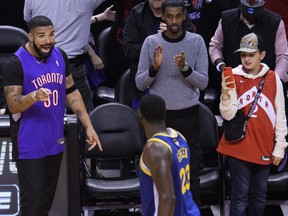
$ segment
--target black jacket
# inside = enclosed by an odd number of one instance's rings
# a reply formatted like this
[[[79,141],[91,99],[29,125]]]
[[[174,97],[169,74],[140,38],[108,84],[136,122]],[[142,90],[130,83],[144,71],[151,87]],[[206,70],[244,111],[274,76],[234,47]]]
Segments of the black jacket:
[[[129,15],[126,20],[123,32],[123,40],[124,50],[125,54],[130,61],[130,68],[132,74],[137,72],[138,63],[141,50],[143,43],[147,36],[154,34],[156,34],[159,26],[159,23],[162,22],[161,18],[156,18],[153,13],[149,5],[148,0],[137,5],[130,11]],[[191,31],[192,27],[192,23],[191,19],[187,16],[183,24],[183,29],[187,31]]]
[[[247,34],[253,32],[259,35],[263,38],[265,45],[264,50],[266,51],[266,55],[262,62],[268,65],[270,69],[275,70],[275,58],[276,60],[275,51],[275,38],[276,34],[281,18],[278,14],[265,9],[262,17],[258,19],[256,25],[250,29],[240,20],[240,10],[237,8],[230,10],[222,12],[222,24],[224,40],[224,47],[223,51],[225,64],[230,66],[235,67],[241,64],[240,55],[241,54],[233,52],[239,48],[241,38]]]

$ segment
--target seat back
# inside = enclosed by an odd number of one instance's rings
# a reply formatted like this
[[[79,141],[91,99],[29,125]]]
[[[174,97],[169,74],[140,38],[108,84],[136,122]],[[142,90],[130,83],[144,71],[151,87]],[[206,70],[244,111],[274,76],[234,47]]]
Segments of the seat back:
[[[27,32],[17,27],[4,25],[0,25],[0,65],[4,61],[22,45],[24,45],[28,40]]]
[[[102,60],[105,66],[105,69],[109,64],[109,60],[106,49],[106,44],[107,44],[109,39],[109,35],[111,27],[108,27],[101,31],[101,32],[98,36],[95,42],[96,42],[96,47],[97,47],[99,52],[99,56]]]
[[[6,102],[5,99],[3,91],[2,82],[2,71],[1,66],[11,55],[13,53],[22,45],[23,45],[28,41],[28,37],[27,32],[17,27],[4,25],[0,25],[0,109],[5,107]]]
[[[199,109],[199,119],[201,131],[200,134],[200,138],[201,146],[203,153],[203,162],[204,166],[218,166],[218,155],[216,151],[218,144],[219,139],[218,138],[218,126],[217,121],[214,114],[212,112],[210,108],[206,105],[200,102]]]
[[[120,78],[117,83],[115,90],[115,101],[126,105],[130,107],[132,106],[133,94],[133,89],[131,84],[130,69],[127,69],[124,73]]]
[[[83,142],[82,149],[82,157],[89,158],[93,160],[100,160],[102,164],[106,162],[106,167],[102,169],[102,173],[105,170],[111,172],[116,170],[111,170],[111,162],[109,167],[107,167],[107,163],[117,159],[122,165],[118,167],[117,171],[121,171],[130,168],[130,164],[126,161],[132,158],[135,160],[141,153],[145,143],[145,138],[143,129],[138,120],[137,113],[131,108],[125,105],[113,102],[109,103],[103,104],[95,108],[90,114],[90,116],[93,126],[97,132],[102,145],[103,153],[96,148],[88,151],[89,144]],[[82,175],[84,177],[83,182],[83,186],[84,194],[82,207],[85,216],[92,210],[115,209],[123,209],[140,208],[140,184],[137,172],[132,175],[117,176],[105,175],[102,177],[95,178],[93,173],[91,172],[87,176],[87,167],[84,167],[86,174]],[[100,204],[102,203],[106,203],[106,205]]]
[[[110,61],[111,61],[107,53],[107,43],[109,42],[109,38],[110,32],[111,27],[108,27],[101,31],[96,40],[96,46],[99,52],[99,56],[103,62],[104,64],[104,68],[106,75],[106,84],[104,85],[99,86],[95,92],[94,93],[94,105],[95,107],[99,105],[115,101],[115,97],[114,92],[115,90],[113,85],[112,88],[109,84],[109,86],[105,85],[109,83],[108,78],[109,80],[109,69]]]
[[[142,151],[143,147],[145,143],[145,138],[143,129],[138,120],[137,113],[131,108],[125,105],[118,103],[111,102],[111,103],[104,104],[97,107],[90,113],[90,116],[93,126],[98,134],[103,148],[103,153],[96,148],[90,151],[88,151],[89,144],[85,144],[83,150],[83,157],[110,159],[117,158],[125,158],[140,155]]]
[[[218,125],[215,117],[210,108],[206,105],[200,102],[199,109],[200,134],[200,144],[203,152],[202,167],[199,172],[201,193],[201,201],[203,206],[211,207],[209,206],[215,204],[220,205],[220,214],[223,210],[222,196],[222,182],[220,168],[221,170],[221,163],[219,155],[216,150],[218,143]]]

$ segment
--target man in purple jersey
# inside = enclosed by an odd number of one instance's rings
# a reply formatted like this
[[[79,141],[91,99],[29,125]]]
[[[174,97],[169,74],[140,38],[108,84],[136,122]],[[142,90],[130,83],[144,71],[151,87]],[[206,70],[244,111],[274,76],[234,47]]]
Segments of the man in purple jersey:
[[[76,88],[72,77],[68,70],[69,66],[69,62],[67,56],[61,49],[54,47],[55,42],[53,22],[45,16],[37,16],[32,18],[29,24],[29,42],[18,49],[16,53],[3,66],[3,72],[4,90],[10,114],[11,130],[11,134],[13,146],[13,159],[17,164],[21,201],[21,216],[47,216],[51,207],[57,184],[64,147],[64,126],[63,122],[65,107],[65,98],[67,103],[80,120],[86,130],[87,138],[87,142],[91,145],[90,150],[96,146],[102,151],[102,147],[97,134],[92,125],[81,96],[79,92]]]

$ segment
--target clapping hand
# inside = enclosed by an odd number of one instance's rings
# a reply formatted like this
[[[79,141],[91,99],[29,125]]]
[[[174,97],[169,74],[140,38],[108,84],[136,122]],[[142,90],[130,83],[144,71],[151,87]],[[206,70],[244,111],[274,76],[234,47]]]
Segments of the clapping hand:
[[[185,55],[184,51],[181,51],[180,54],[174,56],[174,61],[177,65],[179,68],[180,69],[184,67],[185,65]]]
[[[163,58],[163,47],[160,45],[159,45],[155,48],[154,53],[154,64],[152,66],[155,71],[158,70],[162,62]]]

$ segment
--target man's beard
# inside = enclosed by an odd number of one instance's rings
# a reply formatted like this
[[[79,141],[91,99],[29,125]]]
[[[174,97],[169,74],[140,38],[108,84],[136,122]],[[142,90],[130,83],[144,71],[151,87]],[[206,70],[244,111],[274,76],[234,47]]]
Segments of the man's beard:
[[[44,53],[40,51],[42,50],[36,46],[35,42],[33,42],[33,47],[34,49],[41,59],[47,59],[51,54],[54,47],[54,45],[52,45],[49,52],[48,53]],[[46,44],[42,46],[48,45],[49,44]]]

